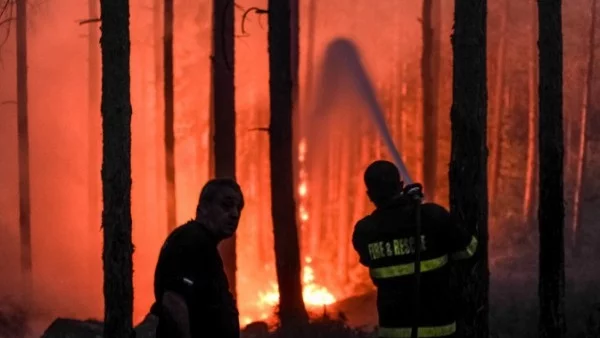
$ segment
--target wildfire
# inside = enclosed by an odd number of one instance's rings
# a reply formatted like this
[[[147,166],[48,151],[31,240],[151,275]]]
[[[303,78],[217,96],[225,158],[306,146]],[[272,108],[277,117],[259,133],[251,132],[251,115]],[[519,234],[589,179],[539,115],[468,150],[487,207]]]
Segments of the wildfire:
[[[336,300],[333,294],[329,292],[326,288],[315,283],[314,269],[309,265],[312,261],[311,257],[306,257],[302,273],[303,291],[303,297],[305,305],[308,309],[321,307],[333,304]],[[259,308],[272,310],[279,302],[279,295],[277,283],[273,282],[270,285],[269,290],[265,292],[259,292],[258,303],[257,305]],[[265,320],[269,318],[269,312],[264,311],[260,315],[260,320]],[[247,325],[252,322],[251,318],[247,317],[243,319],[243,323]]]
[[[313,267],[311,266],[312,258],[307,256],[304,260],[302,271],[303,297],[305,305],[309,310],[333,304],[336,300],[335,296],[326,288],[316,282],[315,273]],[[299,153],[298,157],[299,167],[299,181],[298,188],[299,204],[298,213],[301,229],[309,219],[309,213],[306,207],[306,200],[308,193],[307,174],[304,165],[306,150],[306,142],[303,138],[299,145]],[[277,282],[271,282],[267,290],[258,293],[257,308],[262,310],[258,318],[252,318],[248,317],[242,318],[242,322],[245,326],[255,320],[268,320],[273,309],[279,302],[279,294]]]
[[[305,257],[305,265],[303,269],[303,298],[307,306],[320,306],[333,304],[336,300],[334,296],[324,287],[315,284],[314,270],[310,265],[311,261],[312,261],[310,257]]]
[[[319,285],[314,282],[314,273],[312,267],[306,264],[303,269],[303,298],[306,306],[310,308],[320,307],[334,303],[336,299],[325,287]],[[269,292],[259,292],[259,302],[261,305],[276,306],[279,301],[278,287],[276,283],[271,283]],[[305,260],[307,263],[311,261],[308,256]]]

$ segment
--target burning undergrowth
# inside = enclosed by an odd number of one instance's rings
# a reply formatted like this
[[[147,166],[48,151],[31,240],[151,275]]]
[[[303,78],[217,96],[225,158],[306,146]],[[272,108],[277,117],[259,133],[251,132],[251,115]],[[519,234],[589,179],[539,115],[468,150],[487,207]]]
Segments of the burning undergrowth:
[[[266,323],[260,322],[251,324],[245,328],[242,337],[245,338],[336,338],[373,338],[377,336],[375,331],[364,328],[354,328],[348,325],[347,321],[343,313],[339,313],[336,319],[325,312],[322,316],[312,319],[308,324],[291,328],[275,327],[269,328]]]

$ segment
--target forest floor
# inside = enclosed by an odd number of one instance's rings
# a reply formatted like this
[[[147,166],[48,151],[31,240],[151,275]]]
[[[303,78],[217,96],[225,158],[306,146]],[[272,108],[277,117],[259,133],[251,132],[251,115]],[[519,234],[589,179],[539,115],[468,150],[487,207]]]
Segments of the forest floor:
[[[516,259],[510,256],[496,257],[490,260],[491,270],[490,295],[490,338],[537,338],[538,307],[537,286],[537,258],[531,253],[536,252],[535,247],[529,246],[527,255]],[[325,309],[312,324],[301,332],[297,330],[292,334],[278,331],[259,323],[253,324],[246,329],[241,338],[318,338],[322,337],[337,338],[364,338],[375,337],[373,331],[377,323],[376,296],[373,292],[344,300]],[[586,254],[583,259],[566,258],[566,281],[565,294],[566,304],[567,338],[600,338],[600,259],[597,255]],[[27,320],[25,314],[12,308],[0,307],[0,338],[29,337],[38,337],[48,326],[51,319]],[[65,320],[53,328],[59,331],[73,330],[77,332],[76,337],[96,337],[101,331],[101,323]],[[137,338],[152,338],[152,321],[143,323],[138,329]],[[36,335],[21,335],[27,327]],[[66,337],[63,335],[49,335],[45,337]],[[326,317],[322,318],[324,312]]]
[[[537,337],[538,306],[536,269],[514,268],[501,273],[497,267],[492,273],[492,279],[490,287],[490,338],[530,338]],[[325,317],[316,318],[310,326],[292,333],[280,332],[261,323],[250,324],[245,330],[241,338],[367,338],[376,337],[374,331],[377,321],[377,314],[375,308],[375,293],[370,293],[342,301],[328,309]],[[577,278],[568,278],[566,285],[567,338],[600,338],[600,280],[584,273],[584,269],[579,266]],[[101,333],[101,323],[66,320],[55,325],[53,331],[77,333],[73,337],[98,337]],[[9,317],[0,315],[0,323],[12,325],[13,332],[19,332],[19,322],[24,323],[24,317],[14,313]],[[137,327],[137,338],[151,338],[153,325],[151,320]],[[0,338],[18,337],[11,334],[3,335],[0,327]],[[51,334],[43,337],[53,338],[67,336],[63,335]],[[598,265],[589,265],[590,269],[598,269]],[[28,337],[39,337],[39,330],[37,335],[32,335]],[[573,271],[569,274],[573,277]]]

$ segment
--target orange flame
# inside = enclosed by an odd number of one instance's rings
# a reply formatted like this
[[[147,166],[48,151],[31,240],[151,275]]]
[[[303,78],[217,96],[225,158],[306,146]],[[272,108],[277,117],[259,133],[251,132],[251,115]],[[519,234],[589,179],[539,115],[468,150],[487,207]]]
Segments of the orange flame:
[[[336,300],[335,296],[326,288],[317,283],[313,267],[311,265],[312,261],[312,257],[305,257],[302,272],[303,298],[308,311],[312,308],[320,308],[324,306],[333,304]],[[301,228],[309,219],[309,214],[306,205],[306,199],[308,195],[307,173],[304,167],[304,163],[306,152],[306,142],[303,138],[299,144],[299,153],[298,157],[299,165],[299,182],[298,187],[299,203],[298,214]],[[266,291],[259,292],[256,308],[260,309],[258,318],[252,318],[248,316],[241,319],[242,326],[250,323],[254,320],[267,320],[271,316],[273,308],[279,303],[279,294],[277,282],[271,282]]]

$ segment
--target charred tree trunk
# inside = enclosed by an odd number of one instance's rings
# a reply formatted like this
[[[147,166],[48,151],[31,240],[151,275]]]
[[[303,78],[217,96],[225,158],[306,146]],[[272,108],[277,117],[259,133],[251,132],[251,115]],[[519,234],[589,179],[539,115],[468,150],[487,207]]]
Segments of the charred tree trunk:
[[[299,60],[300,56],[299,15],[299,0],[290,0],[290,23],[291,65],[292,93],[292,154],[293,162],[292,166],[293,170],[293,186],[298,188],[301,178],[299,173],[305,169],[305,164],[299,160],[299,152],[300,143],[302,139],[301,128],[303,121],[300,110]],[[304,252],[305,242],[302,241],[305,230],[305,222],[300,222],[300,213],[296,207],[296,216],[298,227],[299,247],[301,267],[302,272],[302,253]],[[296,196],[300,199],[297,189],[294,189]]]
[[[317,0],[309,0],[308,8],[307,29],[306,54],[306,89],[307,87],[306,93],[308,94],[306,102],[310,102],[310,98],[312,93],[314,79],[314,69],[315,47],[315,42],[316,34],[315,32],[317,16]]]
[[[538,74],[537,69],[537,52],[536,27],[535,23],[537,19],[535,15],[536,11],[536,0],[531,0],[532,6],[532,21],[530,33],[531,39],[529,51],[530,53],[529,57],[528,74],[529,79],[528,82],[529,101],[528,114],[528,131],[527,136],[528,140],[526,173],[523,212],[523,221],[533,226],[534,220],[534,210],[537,203],[535,203],[536,199],[537,176],[536,171],[537,163],[536,159],[537,147],[537,142],[536,138],[537,130],[537,125],[536,120],[538,115],[537,96],[537,78]]]
[[[236,178],[236,129],[234,75],[234,6],[229,0],[213,0],[213,31],[212,44],[213,50],[212,61],[211,112],[214,130],[213,135],[213,145],[214,173],[215,177],[223,177]],[[231,290],[235,295],[236,287],[236,240],[235,235],[221,244],[220,249]]]
[[[16,19],[17,31],[17,100],[18,122],[19,184],[19,213],[20,235],[21,259],[21,266],[25,291],[24,290],[25,301],[28,302],[32,291],[32,258],[31,235],[30,182],[29,145],[28,108],[28,79],[27,64],[28,60],[27,51],[27,5],[26,0],[16,0],[17,21]]]
[[[561,0],[538,0],[539,46],[539,205],[538,213],[540,242],[539,253],[539,293],[540,311],[539,338],[560,338],[565,336],[564,299],[565,276],[564,271],[564,217],[563,162],[563,88],[563,49]]]
[[[129,0],[101,0],[102,34],[101,38],[102,60],[102,93],[101,104],[103,139],[102,180],[103,201],[104,205],[102,221],[104,232],[103,254],[105,311],[104,316],[104,338],[131,338],[133,331],[133,285],[132,278],[133,272],[132,257],[133,253],[131,203],[131,119],[132,111],[130,95],[130,46],[129,23]]]
[[[489,129],[491,133],[488,144],[491,151],[489,171],[489,190],[490,206],[493,224],[496,216],[494,212],[497,193],[496,189],[499,179],[499,159],[502,145],[500,141],[502,128],[502,109],[505,73],[504,68],[504,62],[506,58],[506,31],[510,5],[509,0],[504,0],[504,10],[501,18],[500,37],[497,57],[494,90],[494,94],[492,98],[493,105],[491,110],[492,114],[492,124]]]
[[[441,28],[441,4],[439,0],[423,0],[422,18],[423,45],[421,70],[423,93],[423,128],[424,133],[423,138],[423,164],[424,189],[430,200],[435,200],[437,167],[437,150],[439,95],[439,84],[440,60],[441,36],[440,32]]]
[[[97,231],[100,224],[100,180],[99,169],[100,165],[99,158],[99,144],[100,116],[99,112],[100,108],[100,59],[98,26],[93,22],[88,25],[88,111],[88,209],[88,221],[91,231]],[[93,19],[98,17],[98,0],[88,0],[88,18]]]
[[[271,112],[269,131],[272,211],[276,260],[276,266],[280,297],[279,310],[278,315],[283,326],[291,326],[295,323],[303,323],[307,321],[308,317],[302,296],[301,273],[298,232],[294,195],[293,158],[292,115],[293,109],[293,92],[291,24],[291,0],[268,0],[268,21],[270,102]]]
[[[311,104],[312,100],[314,76],[315,40],[315,29],[317,17],[317,0],[309,0],[307,14],[307,23],[305,81],[305,91],[304,102]],[[320,190],[316,187],[315,180],[320,178],[318,175],[320,166],[305,160],[307,172],[312,181],[309,185],[311,193],[309,200],[309,209],[313,218],[320,219],[320,207],[322,204],[320,201]],[[309,221],[310,225],[308,229],[308,237],[303,239],[307,242],[302,245],[306,250],[306,254],[312,258],[317,258],[313,255],[317,252],[317,248],[320,238],[321,222],[315,222]],[[306,133],[306,124],[302,124],[299,129]],[[311,115],[306,117],[310,119]],[[309,147],[308,141],[306,146]]]
[[[174,121],[174,98],[173,53],[173,34],[174,26],[173,22],[174,10],[173,0],[164,0],[164,16],[163,20],[164,28],[163,56],[164,88],[164,135],[165,157],[165,166],[167,193],[166,198],[167,226],[169,231],[173,230],[176,226],[176,195],[175,172],[175,165],[174,154],[175,150]]]
[[[575,254],[579,254],[582,217],[583,216],[581,204],[583,197],[582,181],[586,175],[586,171],[587,149],[589,137],[592,131],[587,122],[587,115],[590,110],[592,101],[592,90],[594,75],[595,47],[595,40],[596,36],[595,31],[597,23],[597,0],[592,0],[591,9],[591,23],[589,35],[587,68],[586,81],[586,87],[584,91],[584,100],[580,118],[580,138],[577,159],[577,166],[575,190],[574,194],[572,230],[572,249]]]
[[[452,41],[454,60],[453,73],[453,101],[451,111],[451,127],[452,135],[450,168],[449,172],[450,204],[451,211],[467,229],[478,237],[479,243],[474,266],[460,266],[458,270],[459,284],[462,289],[461,308],[458,312],[464,317],[459,319],[459,337],[472,338],[487,338],[489,334],[488,303],[489,289],[488,243],[487,153],[486,148],[487,120],[487,97],[486,42],[487,0],[463,0],[455,2],[455,20]]]
[[[291,51],[291,67],[292,89],[292,134],[293,150],[292,154],[294,160],[293,164],[294,176],[294,187],[298,186],[299,179],[300,165],[298,159],[298,147],[300,142],[301,136],[299,127],[302,122],[300,113],[299,88],[299,51],[300,47],[299,42],[299,0],[290,0],[290,21],[291,31],[290,35]]]

